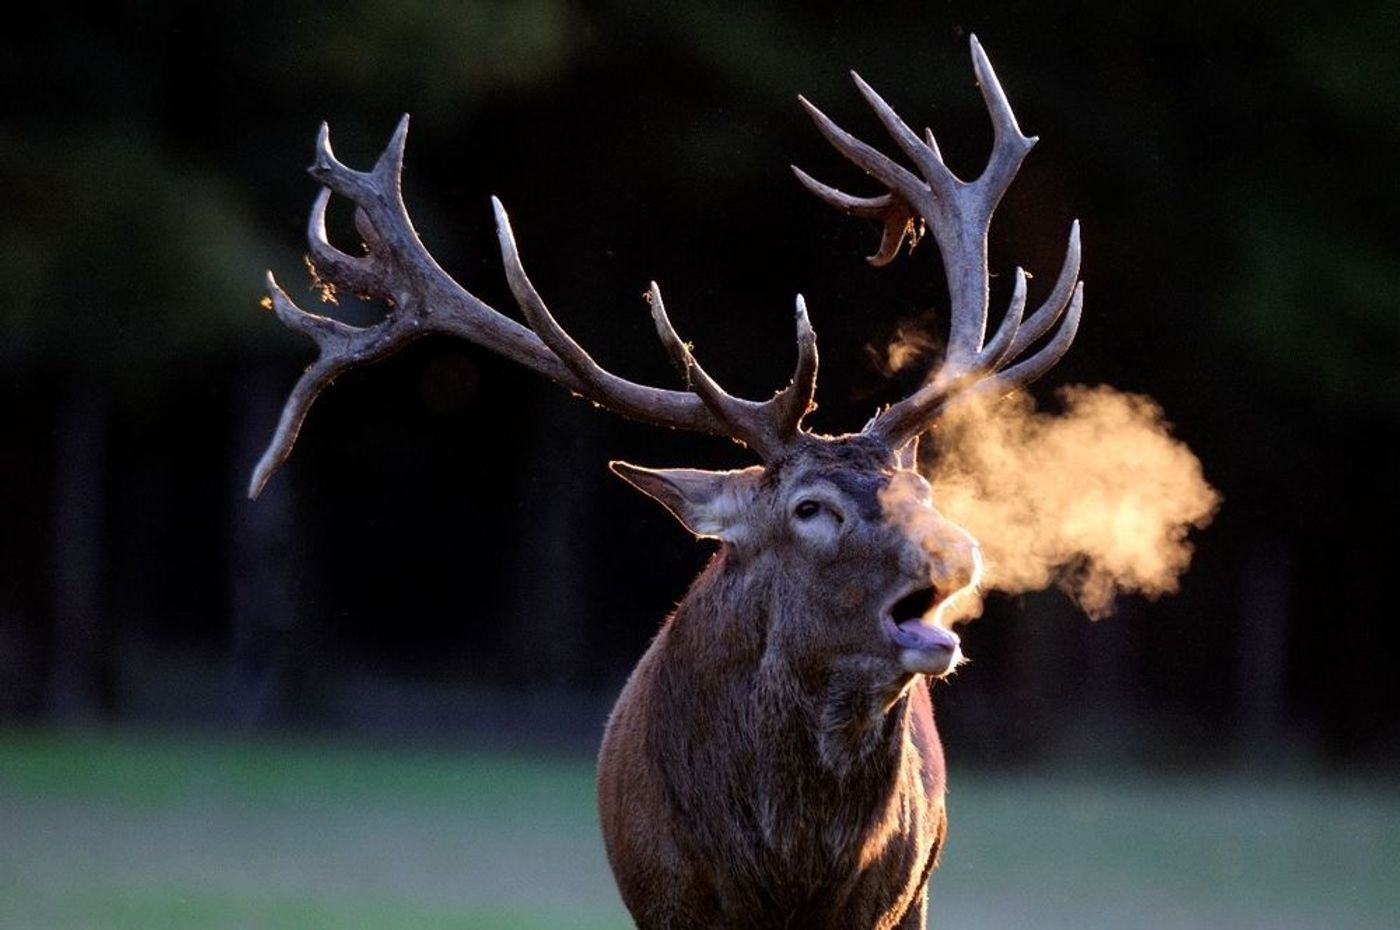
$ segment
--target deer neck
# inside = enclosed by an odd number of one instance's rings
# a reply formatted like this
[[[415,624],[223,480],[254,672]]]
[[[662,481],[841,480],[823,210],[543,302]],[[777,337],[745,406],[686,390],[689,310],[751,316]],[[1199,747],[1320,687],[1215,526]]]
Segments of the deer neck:
[[[743,756],[762,764],[763,760],[799,760],[806,772],[842,781],[858,771],[869,775],[872,763],[883,759],[896,764],[905,745],[904,734],[908,724],[910,675],[872,657],[856,655],[820,656],[798,650],[772,631],[777,593],[769,576],[755,577],[728,563],[728,554],[722,551],[710,562],[674,615],[667,633],[673,653],[686,661],[669,665],[688,680],[674,684],[686,690],[688,705],[754,752]]]
[[[858,661],[836,659],[824,666],[790,654],[771,633],[770,582],[727,567],[721,552],[701,574],[654,647],[655,661],[647,755],[659,767],[678,834],[706,860],[721,858],[743,864],[739,872],[760,876],[767,894],[803,901],[828,881],[834,867],[863,875],[866,858],[902,844],[901,831],[920,817],[922,759],[909,736],[913,722],[909,686]]]

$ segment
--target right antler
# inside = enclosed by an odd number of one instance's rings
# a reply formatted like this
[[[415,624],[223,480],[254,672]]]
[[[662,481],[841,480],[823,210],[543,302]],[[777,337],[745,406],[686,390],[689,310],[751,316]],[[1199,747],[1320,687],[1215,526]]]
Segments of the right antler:
[[[358,328],[299,308],[268,274],[269,305],[284,324],[316,341],[320,356],[302,375],[285,403],[275,435],[253,472],[248,495],[255,498],[291,451],[302,422],[318,394],[341,373],[387,356],[428,333],[445,333],[471,341],[536,371],[597,405],[642,422],[730,437],[751,447],[765,462],[774,459],[792,440],[811,405],[817,369],[816,341],[802,297],[796,298],[798,361],[791,383],[766,402],[754,402],[727,394],[701,367],[671,325],[654,281],[647,296],[660,338],[690,390],[676,391],[636,384],[602,369],[558,324],[525,274],[507,215],[498,200],[492,199],[509,286],[530,328],[519,325],[464,289],[436,263],[415,232],[400,191],[408,119],[405,115],[371,172],[351,170],[333,156],[326,124],[322,124],[311,174],[324,185],[312,209],[307,233],[313,276],[329,301],[338,288],[385,301],[390,308],[381,322]],[[356,203],[355,220],[366,247],[365,255],[352,256],[329,243],[325,225],[326,209],[332,192]]]
[[[950,397],[974,386],[1009,391],[1037,379],[1061,359],[1076,334],[1082,306],[1082,283],[1077,283],[1080,261],[1079,222],[1072,224],[1065,261],[1050,295],[1025,322],[1026,273],[1018,267],[1011,305],[991,341],[984,344],[988,312],[989,283],[987,237],[992,214],[1036,139],[1022,135],[1003,91],[976,36],[970,40],[974,70],[994,128],[993,152],[982,175],[970,183],[955,176],[943,161],[931,130],[921,140],[874,90],[852,71],[857,87],[900,148],[918,168],[918,176],[845,131],[804,98],[798,98],[826,137],[843,155],[888,188],[888,194],[872,198],[855,197],[818,182],[794,166],[798,179],[822,200],[850,214],[880,220],[884,226],[881,246],[870,262],[882,266],[893,259],[907,235],[916,234],[914,217],[921,218],[941,251],[950,297],[950,334],[943,365],[918,391],[878,414],[863,430],[897,449],[930,426]],[[1054,326],[1064,312],[1064,318],[1057,332],[1041,349],[1022,361],[1015,361]]]

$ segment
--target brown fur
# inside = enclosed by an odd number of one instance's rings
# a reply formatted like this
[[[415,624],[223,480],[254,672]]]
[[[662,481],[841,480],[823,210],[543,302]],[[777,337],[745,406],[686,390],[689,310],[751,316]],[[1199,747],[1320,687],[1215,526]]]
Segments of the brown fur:
[[[860,516],[863,481],[881,487],[894,471],[888,455],[848,439],[816,443],[766,470],[750,507],[744,542],[723,545],[658,635],[621,693],[605,736],[599,762],[599,799],[606,846],[624,900],[641,930],[923,928],[927,885],[945,832],[943,759],[925,679],[902,670],[894,647],[879,631],[877,605],[907,572],[912,542],[877,513]],[[783,494],[817,475],[825,486],[841,485],[846,517],[836,550],[812,554],[790,536]],[[829,481],[833,467],[850,480]]]

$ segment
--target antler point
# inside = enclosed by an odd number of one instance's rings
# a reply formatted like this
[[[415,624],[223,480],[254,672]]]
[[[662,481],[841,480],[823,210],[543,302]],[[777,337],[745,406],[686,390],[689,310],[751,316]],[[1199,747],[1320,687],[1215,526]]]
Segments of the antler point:
[[[316,142],[316,152],[314,162],[307,170],[319,180],[322,172],[331,172],[336,162],[329,138],[329,125],[327,121],[322,121],[318,130]]]
[[[813,334],[809,313],[804,296],[800,293],[796,295],[795,314],[798,333],[800,339],[810,338]]]
[[[397,123],[395,128],[391,136],[387,149],[400,155],[406,143],[406,137],[409,126],[409,116],[406,112]]]
[[[492,206],[493,214],[499,234],[512,235],[509,218],[507,213],[500,199],[493,194],[490,198]]]
[[[393,132],[387,149],[391,151],[395,150],[402,151],[405,143],[410,120],[409,114],[405,113],[401,117],[397,123]]]
[[[409,122],[408,115],[404,114],[397,124],[389,141],[374,167],[374,173],[381,176],[388,182],[397,185],[402,171]]]
[[[789,166],[797,179],[801,183],[810,190],[812,190],[823,185],[799,166],[794,164]]]

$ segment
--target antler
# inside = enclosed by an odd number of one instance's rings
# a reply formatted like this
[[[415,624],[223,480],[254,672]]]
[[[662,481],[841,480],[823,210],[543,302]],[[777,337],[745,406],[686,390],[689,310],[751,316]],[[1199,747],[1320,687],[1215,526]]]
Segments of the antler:
[[[843,155],[888,188],[888,194],[871,198],[854,197],[819,182],[794,166],[798,179],[820,199],[850,214],[880,220],[884,227],[879,251],[868,260],[877,266],[887,264],[898,252],[906,236],[917,235],[913,221],[919,216],[937,242],[946,274],[950,299],[950,333],[943,365],[918,391],[878,414],[864,429],[896,449],[928,427],[951,396],[973,387],[1008,391],[1025,385],[1048,371],[1064,354],[1076,334],[1082,307],[1082,284],[1077,281],[1081,261],[1078,220],[1072,224],[1065,260],[1051,293],[1030,317],[1023,319],[1026,297],[1026,273],[1018,267],[1011,304],[991,340],[985,343],[989,288],[987,237],[992,214],[1036,139],[1022,134],[998,80],[976,36],[970,42],[974,70],[993,124],[994,138],[990,160],[980,177],[970,183],[955,176],[943,161],[931,130],[921,140],[874,90],[852,71],[855,84],[897,145],[918,169],[917,175],[845,131],[804,98],[798,98],[825,137]],[[1018,362],[1027,349],[1048,333],[1064,315],[1057,331],[1038,351]]]
[[[404,116],[371,172],[353,171],[333,156],[326,123],[320,127],[315,162],[308,171],[324,185],[313,206],[308,226],[309,260],[315,280],[329,300],[338,288],[382,300],[390,307],[381,321],[361,328],[300,309],[268,273],[269,306],[284,324],[316,341],[320,354],[298,380],[284,406],[276,431],[252,476],[248,495],[255,497],[291,451],[302,422],[319,393],[344,371],[381,359],[428,333],[445,333],[468,340],[536,371],[597,405],[642,422],[730,437],[750,447],[766,462],[779,455],[800,431],[802,418],[811,407],[817,368],[815,337],[801,296],[796,299],[798,361],[790,384],[762,403],[728,395],[701,367],[668,320],[657,284],[651,283],[648,298],[660,338],[687,382],[687,392],[636,384],[602,369],[555,320],[523,269],[507,215],[498,200],[492,198],[500,247],[510,288],[529,326],[521,326],[467,291],[438,265],[415,232],[400,191],[408,118]],[[365,255],[352,256],[329,243],[325,225],[326,208],[333,192],[356,203],[355,221],[365,244]]]

